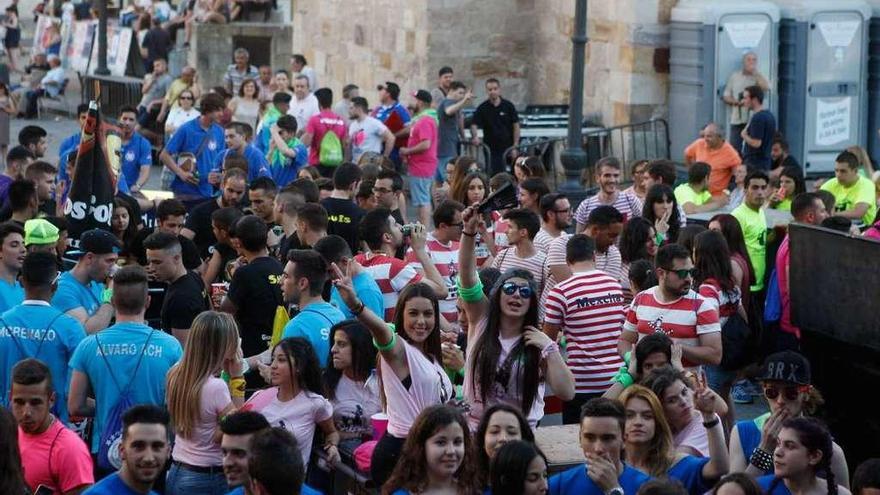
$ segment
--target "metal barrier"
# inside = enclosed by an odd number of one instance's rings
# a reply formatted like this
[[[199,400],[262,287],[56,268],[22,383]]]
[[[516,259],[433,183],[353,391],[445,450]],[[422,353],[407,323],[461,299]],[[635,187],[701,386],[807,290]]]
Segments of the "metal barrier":
[[[476,161],[482,169],[484,173],[488,173],[491,161],[491,150],[483,143],[476,145],[470,142],[458,142],[458,156],[467,156],[475,159]]]
[[[85,75],[82,79],[82,101],[87,102],[95,98],[94,85],[95,80],[100,83],[101,93],[100,104],[103,115],[116,116],[120,108],[124,106],[137,106],[142,97],[141,89],[143,80],[129,77],[109,76]]]

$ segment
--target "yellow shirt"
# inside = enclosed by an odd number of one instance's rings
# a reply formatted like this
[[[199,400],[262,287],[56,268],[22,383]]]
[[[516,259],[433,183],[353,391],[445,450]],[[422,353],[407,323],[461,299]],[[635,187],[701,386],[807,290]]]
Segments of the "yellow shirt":
[[[748,255],[755,273],[755,279],[750,287],[751,292],[762,291],[764,284],[764,277],[766,270],[766,241],[768,226],[763,208],[755,211],[743,203],[736,207],[731,213],[738,221],[742,229]]]
[[[674,193],[677,203],[683,206],[687,203],[691,203],[697,206],[701,206],[711,200],[712,196],[708,189],[698,193],[688,184],[686,183],[680,185],[675,188]]]
[[[864,203],[868,205],[867,212],[859,219],[866,225],[871,225],[874,221],[877,210],[876,191],[874,183],[870,180],[860,176],[857,182],[851,186],[845,187],[835,178],[824,183],[820,188],[832,193],[836,200],[835,211],[840,212],[844,212],[854,209],[857,204]]]

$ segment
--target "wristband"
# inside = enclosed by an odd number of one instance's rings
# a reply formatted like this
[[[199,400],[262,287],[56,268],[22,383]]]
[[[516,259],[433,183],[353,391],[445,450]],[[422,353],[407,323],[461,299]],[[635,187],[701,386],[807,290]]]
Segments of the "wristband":
[[[773,470],[773,459],[770,453],[758,447],[754,450],[749,459],[749,463],[760,470],[765,472]]]
[[[622,366],[618,372],[611,380],[621,384],[623,387],[625,389],[634,384],[635,382],[633,378],[626,367]]]
[[[246,382],[244,378],[240,377],[232,377],[229,383],[229,387],[232,398],[243,398],[245,394],[245,390]]]
[[[479,302],[484,296],[483,289],[483,285],[478,276],[474,286],[468,288],[462,287],[460,276],[456,280],[456,286],[458,293],[458,297],[463,301],[467,303],[472,303]]]
[[[467,233],[469,232],[462,231],[462,234],[469,237],[474,237],[478,234],[476,232],[472,233]]]
[[[111,302],[112,297],[113,293],[113,289],[111,288],[106,288],[102,290],[101,299],[101,303],[104,304],[110,304]]]
[[[717,415],[711,420],[703,423],[704,428],[709,429],[710,429],[716,426],[720,423],[720,419]]]
[[[352,314],[356,317],[360,316],[363,312],[365,308],[365,304],[361,301],[359,301],[359,305],[356,309],[352,309],[350,310]]]
[[[544,359],[549,355],[553,353],[559,353],[559,348],[556,342],[552,341],[544,347],[541,352],[541,358]]]
[[[380,352],[385,352],[391,350],[395,345],[397,340],[397,336],[395,332],[392,332],[392,337],[390,341],[386,344],[382,345],[377,342],[375,338],[372,339],[373,344],[376,349]]]

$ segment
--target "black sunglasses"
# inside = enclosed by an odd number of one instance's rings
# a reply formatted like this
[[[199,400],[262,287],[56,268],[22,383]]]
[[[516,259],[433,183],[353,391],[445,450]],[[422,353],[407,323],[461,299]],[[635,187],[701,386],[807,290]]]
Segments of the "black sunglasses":
[[[775,387],[764,387],[764,393],[765,397],[770,400],[775,400],[781,392],[786,401],[793,401],[797,399],[803,387],[797,386],[790,386],[788,387],[782,387],[782,389]]]
[[[531,298],[533,291],[529,285],[519,285],[513,282],[505,282],[501,287],[502,291],[508,295],[512,295],[518,291],[520,296],[525,299]]]

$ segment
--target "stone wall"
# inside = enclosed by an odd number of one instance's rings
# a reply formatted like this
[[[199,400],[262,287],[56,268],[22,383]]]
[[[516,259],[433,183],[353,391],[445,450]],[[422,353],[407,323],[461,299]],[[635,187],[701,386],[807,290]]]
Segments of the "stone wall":
[[[292,29],[291,25],[236,22],[231,24],[196,24],[191,42],[192,48],[189,52],[188,65],[196,67],[204,89],[218,85],[223,85],[223,76],[232,59],[234,39],[242,37],[261,38],[267,41],[270,47],[269,60],[273,67],[288,67],[290,48],[292,41]],[[260,54],[261,59],[266,54]],[[256,55],[252,55],[252,61]]]

